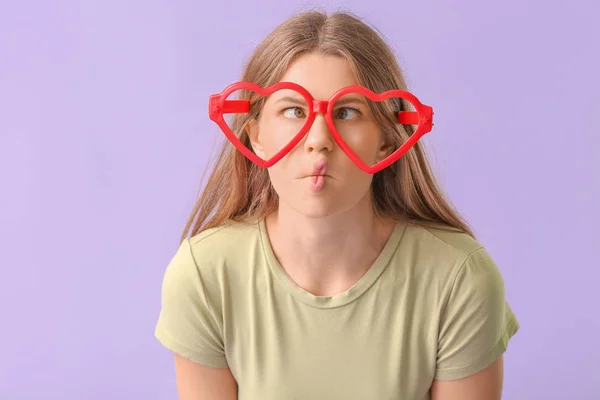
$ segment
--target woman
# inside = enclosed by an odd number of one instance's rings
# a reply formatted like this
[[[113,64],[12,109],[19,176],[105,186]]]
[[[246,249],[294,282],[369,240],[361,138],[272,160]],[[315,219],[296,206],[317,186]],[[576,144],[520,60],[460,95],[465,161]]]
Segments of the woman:
[[[181,246],[168,267],[163,282],[162,307],[156,330],[157,339],[174,353],[180,400],[205,399],[388,399],[481,400],[502,398],[503,354],[519,326],[504,297],[504,282],[492,259],[439,191],[418,138],[430,128],[429,108],[410,95],[391,49],[372,29],[350,14],[309,12],[295,16],[276,28],[254,52],[243,74],[242,92],[235,102],[224,102],[229,92],[211,97],[210,114],[240,151],[227,143],[222,149],[211,176],[187,224]],[[363,87],[375,93],[405,94],[405,100],[372,101]],[[263,89],[281,82],[292,82],[282,90],[266,94]],[[223,113],[235,113],[231,129],[224,125]],[[347,86],[357,89],[336,99],[331,97]],[[406,98],[410,99],[418,112],[411,112]]]

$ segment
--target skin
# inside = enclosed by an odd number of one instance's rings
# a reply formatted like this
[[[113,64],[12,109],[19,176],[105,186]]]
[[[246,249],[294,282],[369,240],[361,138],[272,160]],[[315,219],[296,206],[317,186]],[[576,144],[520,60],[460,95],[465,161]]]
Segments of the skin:
[[[373,213],[370,192],[372,176],[362,171],[343,153],[330,134],[323,115],[319,113],[306,136],[286,157],[269,169],[270,179],[280,198],[279,210],[266,218],[266,224],[274,251],[284,269],[299,286],[316,295],[329,296],[345,291],[356,283],[368,270],[386,243],[394,227],[394,222],[377,219]],[[335,92],[343,87],[358,83],[347,62],[340,58],[309,54],[300,58],[290,66],[282,80],[297,83],[306,88],[316,100],[328,100]],[[390,153],[377,124],[371,116],[367,105],[357,102],[344,105],[361,111],[348,113],[348,109],[334,111],[336,121],[345,126],[358,127],[360,132],[350,131],[348,143],[354,149],[358,149],[360,158],[372,164],[386,157]],[[280,149],[288,139],[279,134],[277,120],[266,115],[250,124],[249,132],[254,150],[262,157],[270,157]],[[315,163],[324,157],[329,163],[323,190],[317,194],[311,192],[312,178],[306,176],[311,174]],[[264,108],[271,108],[269,102],[277,103],[278,97],[275,93]],[[281,107],[295,107],[285,103]],[[282,92],[281,97],[290,94]]]
[[[201,365],[186,359],[178,355],[175,355],[175,366],[176,382],[179,400],[237,400],[237,384],[230,371],[229,368],[213,368]]]
[[[370,191],[372,175],[363,172],[343,153],[330,134],[323,115],[319,114],[304,139],[286,157],[269,169],[270,179],[280,198],[279,210],[266,217],[266,225],[274,252],[287,273],[299,286],[316,295],[330,296],[343,292],[358,282],[374,262],[393,231],[394,221],[379,219],[373,213]],[[289,68],[282,80],[297,83],[307,89],[316,100],[327,100],[342,87],[358,84],[349,64],[342,58],[308,53],[296,60]],[[283,127],[301,126],[306,113],[302,111],[302,105],[278,101],[289,93],[275,93],[268,101],[259,119],[249,123],[248,131],[254,151],[263,158],[273,156],[289,139]],[[177,382],[180,400],[228,400],[237,398],[237,384],[228,369],[217,369],[201,366],[176,356]],[[371,165],[389,155],[391,150],[365,105],[356,102],[345,105],[361,112],[342,110],[334,115],[347,128],[347,143],[359,152],[359,157]],[[470,377],[453,381],[433,381],[431,391],[433,400],[497,400],[501,398],[503,373],[502,357],[491,366]],[[328,163],[327,176],[322,190],[317,193],[311,190],[313,165],[323,157]]]

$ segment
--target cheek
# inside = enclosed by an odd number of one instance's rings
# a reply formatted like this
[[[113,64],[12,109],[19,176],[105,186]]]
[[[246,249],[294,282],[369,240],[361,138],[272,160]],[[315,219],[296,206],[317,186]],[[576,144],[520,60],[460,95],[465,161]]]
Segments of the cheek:
[[[284,158],[277,163],[273,166],[268,169],[269,178],[276,192],[280,193],[285,193],[290,186],[295,183],[294,177],[286,167],[285,164],[286,159]]]
[[[273,156],[286,146],[292,139],[294,137],[288,137],[289,135],[282,134],[280,131],[278,135],[277,130],[269,127],[265,127],[260,129],[259,139],[263,149],[267,156],[269,158]]]
[[[382,134],[378,126],[371,126],[365,127],[351,131],[347,131],[344,136],[344,140],[352,150],[356,153],[359,158],[369,165],[373,165],[378,155],[378,153],[382,143]]]

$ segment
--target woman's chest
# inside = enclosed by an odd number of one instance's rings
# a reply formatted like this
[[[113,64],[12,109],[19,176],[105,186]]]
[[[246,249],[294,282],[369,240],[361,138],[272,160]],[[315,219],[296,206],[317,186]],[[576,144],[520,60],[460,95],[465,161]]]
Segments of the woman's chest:
[[[407,307],[389,302],[376,304],[358,302],[336,309],[312,308],[287,299],[277,302],[256,304],[229,325],[225,345],[229,365],[238,383],[240,400],[299,399],[427,399],[435,370],[436,342],[433,326],[415,315]]]

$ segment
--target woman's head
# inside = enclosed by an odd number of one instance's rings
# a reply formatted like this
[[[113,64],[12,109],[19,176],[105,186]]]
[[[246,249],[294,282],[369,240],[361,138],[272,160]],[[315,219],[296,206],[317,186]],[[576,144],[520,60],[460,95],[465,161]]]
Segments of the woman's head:
[[[371,189],[372,175],[362,171],[339,147],[329,130],[323,114],[316,116],[303,140],[282,159],[268,170],[269,179],[279,199],[279,207],[289,207],[304,215],[319,217],[337,214],[358,206],[367,212],[372,212]],[[245,126],[253,151],[263,159],[270,159],[296,135],[306,123],[310,124],[308,105],[301,95],[293,90],[279,90],[271,95],[260,99],[256,117]],[[392,141],[386,138],[366,98],[353,93],[342,97],[335,104],[332,115],[336,129],[358,156],[369,165],[373,165],[387,157],[393,150]],[[280,80],[301,85],[316,101],[325,101],[342,88],[359,84],[351,64],[346,58],[339,55],[323,54],[317,50],[298,55],[287,68]]]
[[[470,233],[469,229],[443,197],[435,182],[421,144],[417,144],[398,161],[374,175],[367,174],[354,165],[337,145],[329,133],[322,115],[318,115],[305,137],[289,154],[267,170],[254,164],[228,143],[224,143],[211,175],[185,229],[184,236],[221,224],[228,220],[255,220],[277,209],[280,202],[304,214],[314,216],[331,215],[359,205],[370,207],[378,216],[407,219],[423,223],[432,222],[456,228]],[[394,89],[407,90],[404,78],[391,49],[375,31],[357,18],[347,13],[328,14],[312,11],[295,16],[281,24],[258,46],[248,62],[241,80],[267,87],[281,81],[295,82],[306,88],[316,100],[326,100],[343,86],[362,85],[376,93]],[[346,129],[346,141],[366,163],[372,165],[389,155],[413,133],[413,126],[402,126],[392,117],[395,112],[409,109],[406,102],[399,100],[385,103],[357,102],[335,110],[333,114]],[[284,127],[292,127],[305,116],[302,106],[277,93],[266,99],[247,93],[252,106],[249,113],[236,115],[232,123],[232,129],[242,142],[263,158],[268,158],[283,146],[281,141],[288,138],[279,134]],[[327,162],[327,177],[316,180],[308,176]],[[355,134],[367,131],[372,134]]]

